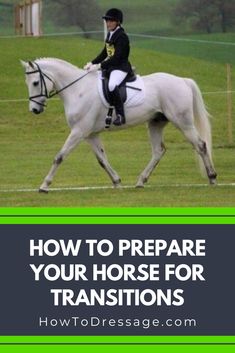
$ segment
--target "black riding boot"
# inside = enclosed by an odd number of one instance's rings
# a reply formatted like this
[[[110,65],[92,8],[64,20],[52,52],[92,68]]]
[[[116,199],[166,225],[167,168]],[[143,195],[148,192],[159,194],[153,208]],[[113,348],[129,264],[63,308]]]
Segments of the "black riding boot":
[[[110,92],[112,103],[114,106],[115,107],[116,115],[117,116],[113,123],[114,125],[119,126],[123,124],[125,124],[126,120],[125,117],[123,101],[122,100],[118,86],[116,86],[114,90],[115,91]]]

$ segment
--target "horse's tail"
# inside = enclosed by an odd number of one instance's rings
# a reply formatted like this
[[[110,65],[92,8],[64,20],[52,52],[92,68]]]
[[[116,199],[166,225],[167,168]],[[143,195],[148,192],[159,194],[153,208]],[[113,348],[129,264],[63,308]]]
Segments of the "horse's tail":
[[[194,122],[200,136],[202,140],[206,143],[207,149],[207,151],[210,157],[210,158],[212,162],[212,146],[211,127],[209,117],[210,119],[210,115],[208,112],[204,103],[202,95],[200,90],[198,86],[194,80],[186,78],[185,80],[187,84],[191,89],[193,94],[193,106]],[[201,171],[205,174],[205,169],[201,159],[200,157],[199,162]]]

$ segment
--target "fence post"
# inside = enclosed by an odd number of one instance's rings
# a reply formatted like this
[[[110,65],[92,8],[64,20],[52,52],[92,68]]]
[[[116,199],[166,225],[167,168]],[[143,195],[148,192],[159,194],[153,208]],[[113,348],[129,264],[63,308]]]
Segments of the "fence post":
[[[228,135],[228,141],[231,145],[233,142],[233,136],[232,111],[232,85],[231,68],[231,64],[226,64],[227,78],[227,117]]]

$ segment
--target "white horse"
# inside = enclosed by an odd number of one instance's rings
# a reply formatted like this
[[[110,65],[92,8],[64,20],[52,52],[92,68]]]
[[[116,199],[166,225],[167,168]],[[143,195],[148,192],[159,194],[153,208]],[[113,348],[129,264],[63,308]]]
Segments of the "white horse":
[[[107,111],[100,98],[97,86],[97,73],[93,72],[88,73],[63,60],[52,58],[43,58],[30,62],[22,62],[25,71],[30,100],[29,107],[30,111],[36,114],[42,113],[47,99],[56,94],[62,99],[68,124],[71,131],[61,150],[56,156],[49,172],[38,191],[47,192],[58,167],[67,156],[82,140],[86,140],[91,146],[99,163],[106,171],[115,187],[119,186],[121,181],[119,176],[109,164],[102,144],[99,138],[99,133],[105,130],[105,118]],[[146,93],[145,102],[138,106],[126,108],[126,124],[120,127],[111,125],[109,130],[118,130],[122,128],[126,128],[147,122],[152,149],[152,158],[138,178],[136,186],[142,188],[166,151],[163,142],[163,130],[168,122],[172,122],[174,126],[181,130],[185,137],[193,146],[201,158],[210,183],[215,185],[216,179],[216,173],[213,166],[211,151],[211,131],[208,116],[199,87],[192,79],[178,77],[170,74],[162,73],[155,73],[143,77]]]

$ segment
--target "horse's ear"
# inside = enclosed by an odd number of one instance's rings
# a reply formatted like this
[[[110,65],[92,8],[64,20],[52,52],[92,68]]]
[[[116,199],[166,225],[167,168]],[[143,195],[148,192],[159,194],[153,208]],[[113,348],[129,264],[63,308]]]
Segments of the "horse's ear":
[[[27,63],[25,61],[21,60],[20,61],[20,62],[24,69],[25,68],[26,70],[27,66]]]
[[[32,62],[30,60],[28,63],[31,68],[34,69],[34,66]]]

